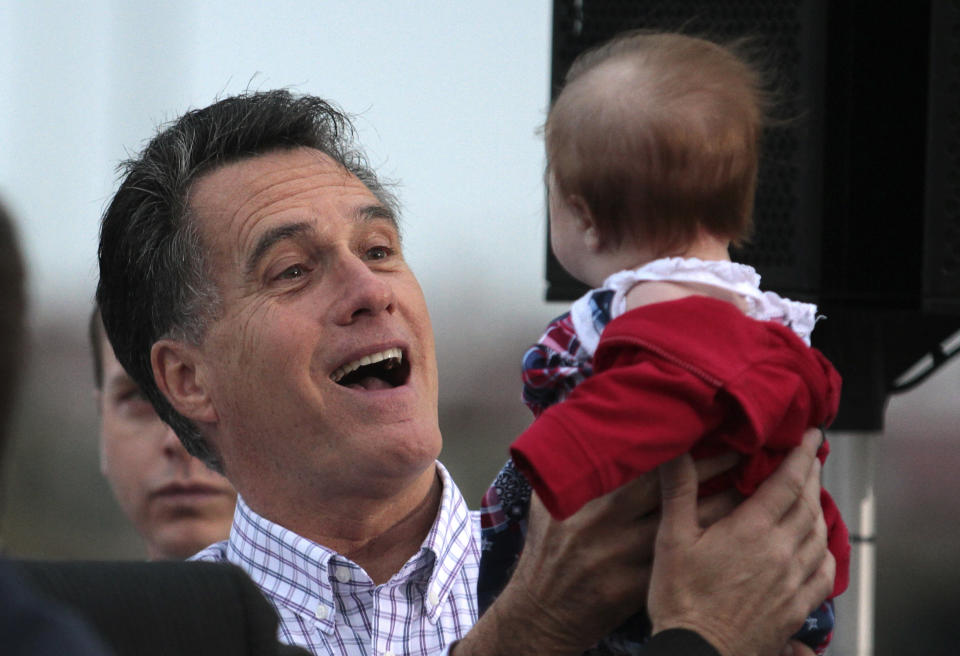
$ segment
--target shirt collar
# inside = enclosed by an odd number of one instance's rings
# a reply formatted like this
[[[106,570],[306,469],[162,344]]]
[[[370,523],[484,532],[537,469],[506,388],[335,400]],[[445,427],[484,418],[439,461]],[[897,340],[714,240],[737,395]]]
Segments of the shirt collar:
[[[436,622],[461,569],[469,556],[471,543],[474,539],[474,534],[471,516],[464,498],[443,465],[437,461],[437,470],[443,486],[442,498],[438,514],[420,550],[420,554],[432,557],[432,570],[428,577],[425,598],[425,608],[428,619],[432,622]]]
[[[245,570],[259,587],[278,604],[285,606],[299,615],[315,615],[320,604],[326,604],[331,610],[336,607],[333,601],[333,592],[329,577],[331,573],[330,560],[336,553],[258,515],[239,495],[227,548],[227,559]],[[329,624],[332,630],[332,611]]]
[[[337,605],[331,580],[340,564],[358,570],[355,564],[326,547],[305,538],[259,515],[239,495],[226,552],[227,559],[245,570],[259,587],[278,604],[286,607],[299,615],[315,617],[322,629],[332,631]],[[438,514],[418,552],[384,585],[409,584],[421,580],[426,584],[412,586],[421,592],[427,617],[433,624],[439,619],[444,604],[469,554],[472,535],[471,517],[463,496],[442,464],[437,462],[437,471],[442,483],[442,496]],[[325,611],[317,612],[321,606],[327,607]]]

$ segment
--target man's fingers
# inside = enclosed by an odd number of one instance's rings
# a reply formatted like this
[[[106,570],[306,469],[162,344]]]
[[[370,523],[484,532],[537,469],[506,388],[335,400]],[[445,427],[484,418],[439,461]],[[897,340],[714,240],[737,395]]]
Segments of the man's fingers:
[[[779,656],[815,656],[815,652],[810,647],[803,643],[798,641],[792,641],[783,648]]]
[[[658,467],[661,492],[661,524],[657,540],[678,540],[683,536],[696,532],[699,527],[697,516],[697,491],[698,487],[697,474],[692,458],[689,454],[684,454]]]
[[[823,512],[820,500],[821,492],[821,464],[818,460],[814,460],[808,474],[801,493],[791,508],[784,516],[782,520],[783,525],[789,527],[797,526],[796,530],[801,531],[804,526],[810,526],[813,521],[823,522]]]
[[[656,510],[659,504],[659,478],[655,472],[648,472],[643,474],[604,496],[593,500],[586,505],[598,506],[607,505],[611,512],[618,514],[622,513],[625,517],[634,518],[643,517]],[[575,513],[575,517],[581,513]]]
[[[813,575],[821,565],[828,552],[828,541],[827,528],[821,514],[815,520],[811,529],[796,548],[795,557],[798,575],[804,580]]]
[[[812,467],[816,461],[816,454],[822,440],[822,433],[817,429],[811,429],[806,432],[800,445],[791,451],[778,468],[753,496],[765,510],[771,521],[778,522],[790,511],[804,492]]]
[[[719,456],[702,459],[695,462],[697,473],[697,478],[701,483],[712,478],[717,475],[731,469],[736,466],[740,459],[740,455],[732,451]]]
[[[836,567],[836,562],[829,550],[825,550],[819,566],[811,576],[804,580],[788,603],[789,612],[792,616],[792,621],[787,624],[799,628],[812,609],[816,608],[832,593]]]
[[[834,583],[836,575],[836,561],[831,552],[827,550],[820,567],[808,581],[810,585],[809,596],[815,604],[817,599],[824,599],[831,595],[834,587]]]
[[[727,516],[736,508],[743,498],[735,489],[731,488],[701,499],[698,501],[698,513],[699,525],[703,528],[708,527]]]

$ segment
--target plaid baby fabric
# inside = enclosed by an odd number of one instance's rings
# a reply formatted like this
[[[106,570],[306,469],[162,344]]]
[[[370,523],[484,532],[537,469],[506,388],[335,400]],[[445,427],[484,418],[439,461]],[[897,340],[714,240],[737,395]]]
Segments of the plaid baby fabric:
[[[434,656],[447,653],[451,644],[465,635],[477,619],[476,590],[480,551],[478,514],[469,511],[461,494],[441,463],[436,463],[443,485],[442,503],[436,520],[421,548],[389,582],[376,586],[358,565],[319,544],[306,539],[258,515],[239,497],[229,540],[215,544],[194,556],[193,560],[230,561],[246,571],[279,612],[279,639],[284,642],[301,646],[316,654],[344,656]]]
[[[596,336],[595,343],[611,318],[611,303],[615,291],[608,289],[592,290],[576,303],[584,307],[588,320],[575,328],[573,314],[567,312],[552,321],[539,341],[524,354],[522,362],[522,400],[537,417],[547,408],[565,399],[576,385],[592,374],[592,349],[585,346],[577,331],[588,332]]]
[[[578,335],[571,312],[567,312],[552,321],[539,341],[526,352],[522,361],[522,400],[538,417],[545,409],[565,399],[574,387],[592,374],[592,351],[584,347]],[[508,461],[481,501],[480,512],[484,552],[490,551],[498,534],[505,530],[509,522],[524,522],[530,497],[530,487],[525,478]],[[613,290],[594,290],[577,302],[584,303],[590,318],[588,328],[596,332],[597,338],[611,318],[610,305],[613,295]]]
[[[522,364],[522,400],[537,417],[547,408],[565,399],[577,385],[592,374],[592,351],[584,345],[577,333],[591,335],[594,345],[611,317],[611,304],[614,294],[613,290],[599,289],[590,292],[575,303],[573,311],[581,319],[575,328],[574,314],[567,312],[552,321],[538,342],[524,354]],[[532,488],[525,477],[508,460],[484,495],[480,505],[482,544],[481,570],[478,585],[478,603],[481,614],[490,605],[506,584],[522,549],[526,530],[526,520]]]
[[[516,469],[512,460],[508,460],[482,498],[480,512],[482,551],[477,589],[479,613],[485,612],[506,585],[522,550],[526,531],[526,523],[532,489],[526,478]]]

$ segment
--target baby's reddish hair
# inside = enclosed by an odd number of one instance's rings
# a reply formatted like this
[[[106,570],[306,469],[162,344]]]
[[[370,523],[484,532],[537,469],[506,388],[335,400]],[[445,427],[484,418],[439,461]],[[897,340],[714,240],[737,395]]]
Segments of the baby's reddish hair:
[[[628,32],[581,56],[571,65],[564,87],[550,111],[545,128],[548,167],[555,179],[555,193],[582,198],[592,213],[603,245],[628,239],[651,245],[660,256],[693,241],[700,229],[739,244],[750,235],[761,136],[767,102],[760,73],[730,48],[699,38],[673,33]]]

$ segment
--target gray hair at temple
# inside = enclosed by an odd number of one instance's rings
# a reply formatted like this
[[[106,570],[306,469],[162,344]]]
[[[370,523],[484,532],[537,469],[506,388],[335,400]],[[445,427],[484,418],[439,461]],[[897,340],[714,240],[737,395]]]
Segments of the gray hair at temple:
[[[119,361],[154,406],[159,416],[174,429],[188,452],[222,473],[221,460],[193,422],[176,412],[158,388],[153,377],[150,354],[153,343],[166,337],[200,345],[210,322],[220,314],[220,296],[210,274],[204,248],[187,199],[193,183],[214,168],[274,151],[306,147],[323,152],[359,179],[394,215],[399,215],[397,201],[376,176],[355,141],[355,130],[348,115],[318,97],[293,94],[285,89],[246,93],[223,99],[203,109],[190,111],[161,130],[138,156],[120,164],[121,185],[103,215],[99,251],[100,277],[96,297],[107,336]]]

